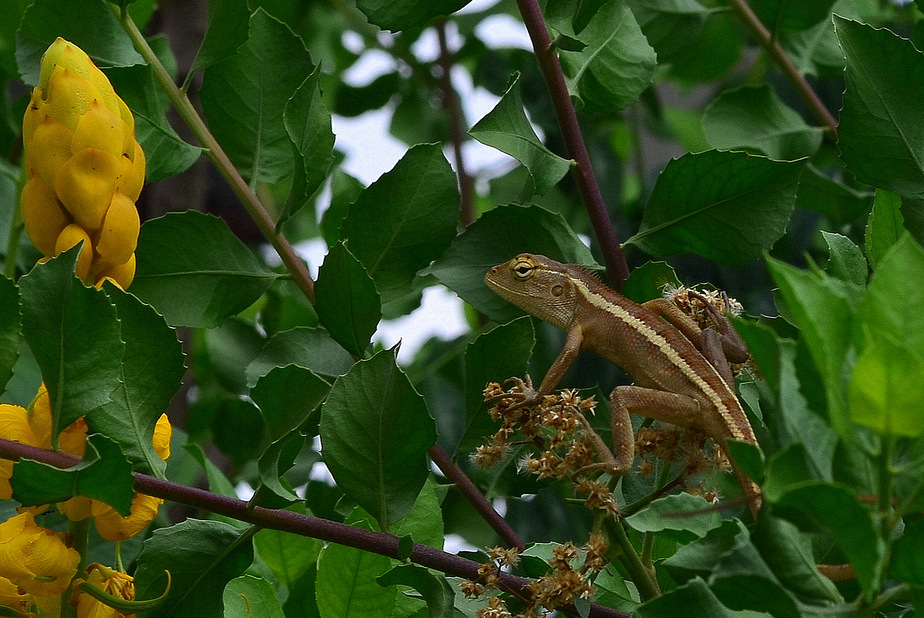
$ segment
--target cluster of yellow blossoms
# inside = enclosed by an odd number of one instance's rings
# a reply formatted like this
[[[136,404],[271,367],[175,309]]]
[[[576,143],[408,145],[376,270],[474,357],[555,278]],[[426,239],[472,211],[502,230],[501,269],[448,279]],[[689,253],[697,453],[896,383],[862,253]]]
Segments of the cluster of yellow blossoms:
[[[62,594],[71,584],[80,561],[79,553],[67,546],[65,538],[36,524],[33,517],[48,510],[46,506],[20,508],[20,514],[0,524],[0,603],[26,613],[32,605],[54,616]],[[129,516],[123,516],[104,503],[80,495],[55,506],[71,520],[77,521],[92,517],[99,535],[110,542],[126,540],[144,529],[154,518],[163,499],[136,493]],[[39,448],[50,449],[52,421],[50,403],[47,391],[43,386],[28,408],[0,403],[0,437]],[[82,457],[86,445],[87,425],[81,417],[60,434],[61,450]],[[118,582],[129,600],[133,599],[133,590],[124,590],[132,582],[130,577],[94,563],[87,571],[87,581],[97,582],[102,572],[108,576],[97,587],[104,588]],[[152,445],[164,461],[170,456],[171,425],[164,413],[156,424]],[[3,459],[0,463],[0,499],[11,499],[12,490],[9,482],[15,463]],[[124,616],[120,613],[90,614],[89,607],[99,602],[84,593],[74,597],[74,601],[88,607],[78,616]]]
[[[22,216],[27,233],[34,246],[48,259],[84,241],[76,269],[78,276],[88,283],[99,285],[108,278],[125,290],[134,278],[136,248],[140,222],[135,204],[144,183],[145,157],[135,138],[134,121],[130,110],[113,89],[107,78],[77,46],[59,37],[42,56],[40,84],[34,89],[23,122],[23,138],[28,179],[22,193]]]
[[[135,251],[141,222],[134,204],[143,188],[145,156],[136,140],[132,114],[104,75],[80,48],[58,37],[42,57],[39,85],[34,90],[22,124],[28,177],[21,198],[23,223],[33,245],[48,259],[83,242],[75,273],[88,284],[99,286],[108,279],[125,290],[135,277]],[[134,600],[132,577],[99,564],[90,565],[83,574],[76,573],[83,557],[69,545],[70,536],[39,526],[36,521],[50,506],[18,508],[19,514],[0,524],[0,603],[24,616],[61,615],[63,594],[71,588],[70,601],[80,618],[113,618],[134,616],[107,606],[77,587],[84,581],[119,599]],[[143,530],[156,516],[161,499],[136,493],[129,516],[124,517],[105,503],[79,496],[55,506],[73,522],[92,518],[102,539],[121,542]],[[0,437],[40,448],[52,448],[52,416],[48,394],[43,385],[29,407],[0,404]],[[81,417],[59,435],[61,450],[82,457],[86,446],[87,424]],[[155,427],[153,447],[164,460],[168,459],[172,428],[163,414]],[[14,462],[0,460],[0,499],[11,499]]]

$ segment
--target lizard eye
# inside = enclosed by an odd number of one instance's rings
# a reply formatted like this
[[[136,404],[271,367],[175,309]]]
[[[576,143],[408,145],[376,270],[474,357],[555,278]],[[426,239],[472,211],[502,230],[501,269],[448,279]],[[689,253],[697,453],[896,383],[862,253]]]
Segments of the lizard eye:
[[[563,286],[559,285],[555,285],[551,287],[550,292],[553,297],[561,297],[564,292]]]
[[[534,271],[535,265],[529,261],[523,260],[514,264],[512,270],[515,276],[519,279],[524,280],[530,277]]]

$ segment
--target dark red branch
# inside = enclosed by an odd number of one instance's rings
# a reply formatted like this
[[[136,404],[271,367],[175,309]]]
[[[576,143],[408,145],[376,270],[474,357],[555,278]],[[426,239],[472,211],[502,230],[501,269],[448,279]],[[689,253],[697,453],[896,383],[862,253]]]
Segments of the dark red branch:
[[[225,516],[262,527],[284,531],[339,544],[398,559],[400,538],[391,534],[375,532],[325,519],[284,510],[259,507],[248,508],[247,502],[135,472],[134,477],[134,488],[138,492]],[[415,542],[410,558],[412,562],[441,572],[447,575],[477,580],[479,563]],[[0,438],[0,458],[15,460],[25,458],[61,468],[71,467],[80,461],[78,457],[61,452],[52,452]],[[529,597],[529,580],[506,573],[499,573],[500,587],[521,596]],[[628,614],[593,604],[589,615],[607,618],[629,618]],[[578,615],[573,606],[568,613]]]
[[[438,61],[442,71],[441,81],[442,85],[443,105],[449,116],[452,142],[460,193],[460,217],[461,223],[465,228],[475,220],[474,194],[472,179],[466,170],[462,148],[466,133],[466,122],[461,108],[459,104],[459,96],[452,83],[451,72],[454,62],[453,54],[449,48],[446,36],[445,21],[440,19],[435,25],[438,37],[440,52]]]
[[[597,183],[571,98],[569,94],[558,56],[555,51],[537,0],[516,0],[531,40],[542,73],[545,79],[568,154],[577,163],[571,168],[601,250],[612,286],[619,290],[630,272]]]

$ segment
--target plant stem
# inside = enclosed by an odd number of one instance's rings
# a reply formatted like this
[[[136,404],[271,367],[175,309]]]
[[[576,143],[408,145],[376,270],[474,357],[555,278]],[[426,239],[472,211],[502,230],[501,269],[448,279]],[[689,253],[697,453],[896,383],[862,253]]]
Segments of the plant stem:
[[[605,520],[605,528],[611,541],[615,541],[616,545],[615,549],[619,552],[619,558],[639,592],[643,601],[649,600],[658,597],[661,593],[652,572],[646,568],[629,540],[621,521],[611,517]]]
[[[77,566],[76,577],[84,577],[87,565],[87,556],[89,532],[90,518],[86,518],[78,521],[68,521],[68,532],[72,543],[71,547],[80,554],[80,561]],[[62,618],[70,618],[76,616],[77,608],[69,603],[73,592],[69,587],[61,596],[61,614]]]
[[[178,113],[190,129],[243,205],[266,239],[274,248],[291,274],[294,281],[313,305],[315,300],[314,285],[305,265],[283,235],[276,232],[275,223],[255,193],[244,180],[196,111],[188,97],[174,82],[127,13],[123,14],[116,5],[109,4],[136,48],[152,69],[155,81],[166,94]]]
[[[442,70],[442,81],[443,105],[449,116],[452,142],[460,193],[460,221],[465,228],[475,220],[474,195],[472,179],[466,171],[462,148],[465,137],[465,119],[459,104],[459,98],[451,79],[451,73],[454,61],[452,53],[449,48],[446,36],[446,20],[439,20],[435,25],[437,33],[440,51],[438,62]]]
[[[824,104],[799,70],[774,37],[762,23],[745,0],[728,0],[729,4],[752,35],[774,60],[792,84],[800,96],[806,103],[820,122],[824,125],[831,138],[836,142],[838,138],[837,127],[837,121]]]
[[[143,474],[133,471],[135,491],[242,521],[263,528],[269,528],[336,543],[398,559],[401,539],[393,534],[379,533],[337,522],[281,509],[270,509],[263,507],[250,507],[247,502]],[[452,576],[476,580],[480,563],[415,542],[409,559],[413,562]],[[0,438],[0,458],[14,460],[25,458],[60,468],[69,468],[81,460],[77,457],[66,453],[45,450]],[[502,572],[498,574],[500,587],[515,594],[530,598],[527,579]],[[589,616],[608,618],[629,618],[628,614],[591,603]]]
[[[600,247],[610,280],[611,285],[618,291],[629,274],[628,266],[609,216],[593,171],[590,159],[564,77],[559,59],[555,51],[537,0],[516,0],[528,32],[542,73],[545,79],[568,154],[574,161],[572,171]]]

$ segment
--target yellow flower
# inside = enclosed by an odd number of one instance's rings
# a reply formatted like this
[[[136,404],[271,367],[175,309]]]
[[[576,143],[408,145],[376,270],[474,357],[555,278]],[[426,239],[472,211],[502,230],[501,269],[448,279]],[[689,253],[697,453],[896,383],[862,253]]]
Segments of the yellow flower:
[[[0,577],[0,606],[5,606],[13,609],[17,611],[21,614],[26,614],[32,604],[31,595],[25,594],[11,581],[4,577]]]
[[[102,538],[109,541],[123,541],[135,535],[147,527],[156,516],[163,499],[136,493],[132,501],[131,512],[129,516],[123,517],[114,509],[105,503],[94,500],[92,504],[92,512],[97,530]]]
[[[87,572],[86,582],[121,600],[133,601],[135,596],[133,577],[97,563],[93,563],[88,567]],[[124,613],[103,603],[85,592],[80,592],[75,584],[75,589],[80,593],[71,599],[72,605],[76,596],[77,614],[78,618],[135,618],[135,613]],[[76,585],[81,580],[77,580]]]
[[[43,596],[60,595],[70,584],[80,561],[80,554],[75,550],[67,547],[56,533],[36,525],[32,514],[27,512],[13,517],[0,525],[0,576],[5,577],[24,591],[39,597]]]
[[[0,437],[9,440],[36,447],[41,445],[28,421],[28,413],[26,409],[19,406],[4,404],[0,404]],[[0,499],[10,499],[12,495],[12,489],[9,482],[13,471],[14,461],[0,459]]]
[[[80,48],[59,37],[43,54],[39,84],[33,91],[23,119],[23,139],[28,177],[21,199],[24,226],[33,244],[46,257],[56,256],[79,243],[83,244],[76,271],[77,275],[89,284],[101,284],[107,277],[125,290],[134,278],[134,255],[140,224],[135,204],[144,182],[145,157],[135,138],[134,120],[128,107],[117,95],[106,77]]]
[[[120,541],[128,539],[146,528],[156,516],[163,499],[136,493],[133,499],[130,516],[124,517],[107,504],[93,500],[91,510],[97,530],[104,539],[111,541]],[[156,425],[152,441],[155,450],[162,459],[167,460],[170,455],[170,441],[172,433],[172,428],[166,414],[162,414]]]

